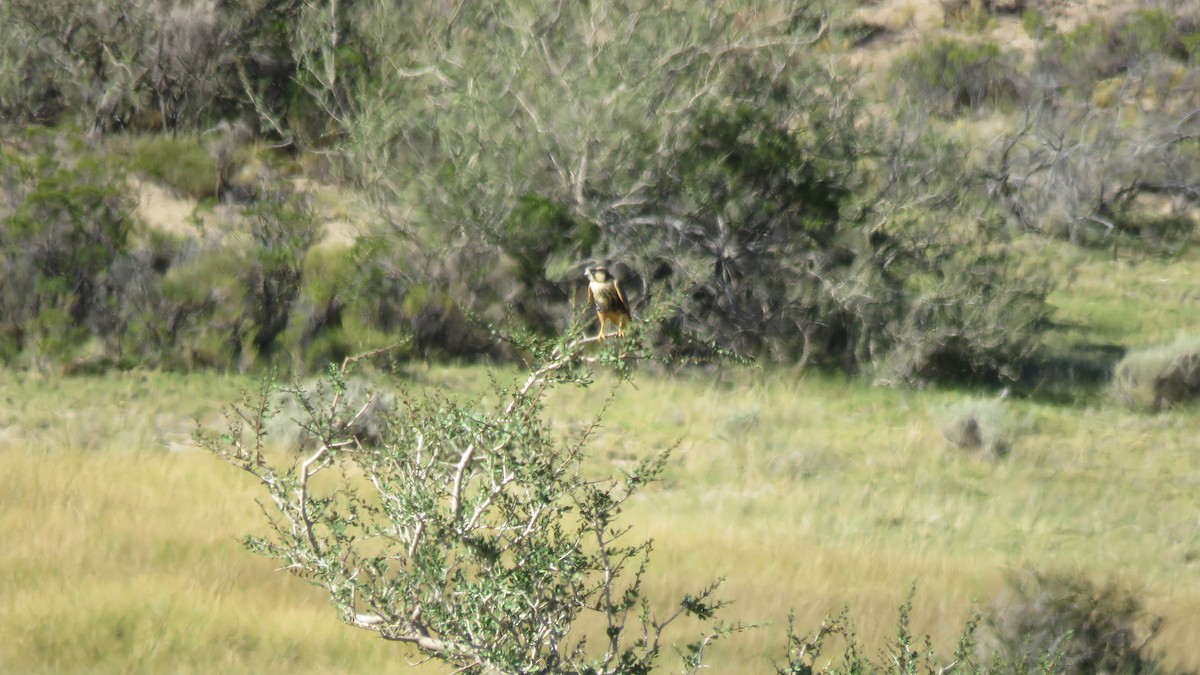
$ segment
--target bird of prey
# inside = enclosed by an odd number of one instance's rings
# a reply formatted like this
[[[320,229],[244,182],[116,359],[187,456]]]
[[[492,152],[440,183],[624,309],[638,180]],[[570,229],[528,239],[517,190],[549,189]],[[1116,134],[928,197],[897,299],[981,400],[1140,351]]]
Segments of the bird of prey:
[[[629,307],[617,281],[603,265],[585,269],[585,276],[589,280],[588,291],[588,300],[594,307],[598,315],[600,326],[598,340],[602,341],[606,338],[605,331],[605,325],[606,321],[613,324],[616,328],[618,336],[624,336],[624,326],[630,319]]]

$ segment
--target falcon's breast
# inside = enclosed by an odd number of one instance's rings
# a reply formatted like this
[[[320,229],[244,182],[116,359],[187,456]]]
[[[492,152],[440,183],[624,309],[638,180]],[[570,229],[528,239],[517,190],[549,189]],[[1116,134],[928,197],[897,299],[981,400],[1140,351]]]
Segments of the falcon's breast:
[[[609,313],[628,314],[629,310],[613,283],[597,283],[593,282],[590,286],[595,305],[597,311],[603,313]]]

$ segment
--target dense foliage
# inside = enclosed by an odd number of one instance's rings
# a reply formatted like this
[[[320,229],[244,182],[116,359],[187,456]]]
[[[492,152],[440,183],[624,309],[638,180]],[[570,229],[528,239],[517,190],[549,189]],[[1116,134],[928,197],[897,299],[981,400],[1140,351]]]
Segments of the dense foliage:
[[[260,0],[242,3],[205,0],[166,4],[152,0],[109,0],[86,4],[13,0],[0,7],[0,19],[7,28],[0,42],[0,120],[51,124],[75,118],[100,134],[126,130],[175,132],[204,130],[222,119],[246,118],[264,133],[298,145],[321,143],[336,130],[327,116],[345,97],[366,57],[352,46],[354,23],[332,3],[320,5],[294,0]]]
[[[1040,39],[1031,64],[984,38],[944,38],[915,47],[895,63],[886,92],[903,103],[882,116],[850,69],[824,54],[856,30],[830,4],[562,4],[547,14],[537,3],[512,0],[483,6],[263,3],[238,6],[199,2],[167,9],[155,3],[104,3],[51,15],[46,3],[8,2],[0,11],[14,30],[0,42],[10,78],[0,81],[0,111],[9,122],[83,123],[98,151],[78,147],[50,160],[89,182],[87,163],[114,150],[129,160],[104,170],[151,178],[198,199],[260,205],[230,218],[229,232],[180,241],[159,235],[102,243],[112,250],[81,268],[60,309],[10,314],[12,323],[70,317],[45,348],[33,346],[36,330],[9,328],[4,353],[8,362],[250,367],[265,357],[299,369],[408,337],[421,355],[511,355],[483,325],[555,335],[582,315],[581,270],[590,260],[612,260],[638,313],[666,303],[672,319],[655,329],[660,350],[687,353],[706,340],[751,356],[872,374],[879,381],[1015,378],[1036,354],[1048,320],[1049,278],[1016,249],[1016,241],[1032,231],[1086,244],[1135,242],[1151,251],[1175,251],[1190,240],[1198,195],[1195,99],[1195,15],[1156,9],[1058,31],[1043,13],[1028,11],[1023,24]],[[284,172],[265,170],[253,139],[324,153],[326,168],[372,203],[375,234],[346,249],[307,253],[320,240],[319,217],[304,214]],[[40,219],[61,219],[28,184],[51,143],[14,139],[6,148],[4,215],[14,244]],[[1021,121],[979,151],[946,130],[956,116],[1003,112]],[[116,231],[135,232],[124,180],[101,186],[124,205],[104,215]],[[57,198],[69,212],[92,209],[83,190],[63,190]],[[277,231],[244,247],[235,230],[269,223]],[[158,129],[174,135],[119,144],[117,131]],[[18,245],[5,270],[40,268]],[[1126,102],[1152,102],[1130,117]],[[96,300],[101,276],[109,303]]]
[[[294,148],[321,145],[333,153],[340,172],[378,206],[379,236],[347,252],[321,310],[291,300],[311,296],[301,250],[257,254],[212,250],[230,238],[168,257],[159,277],[141,276],[140,286],[189,292],[180,314],[145,314],[148,324],[169,324],[155,348],[162,365],[248,365],[286,338],[292,365],[379,344],[381,333],[411,334],[422,353],[502,354],[473,323],[502,323],[548,335],[561,332],[580,314],[579,272],[587,260],[613,260],[637,311],[666,302],[675,312],[656,337],[661,350],[689,352],[703,339],[749,355],[877,374],[887,379],[1012,377],[1030,355],[1045,324],[1047,286],[1034,270],[1016,264],[1008,230],[981,177],[963,189],[964,152],[926,125],[871,119],[847,71],[821,58],[840,28],[823,5],[561,4],[548,14],[536,3],[515,0],[482,6],[264,4],[238,8],[204,2],[177,9],[163,22],[154,3],[74,9],[59,22],[43,22],[33,4],[15,3],[4,10],[26,38],[7,41],[7,58],[42,75],[5,84],[6,111],[12,120],[38,119],[51,91],[96,114],[94,134],[126,129],[140,113],[156,107],[165,131],[200,130],[221,119],[250,124],[251,134],[283,140]],[[152,144],[137,147],[134,168],[201,197],[271,199],[279,185],[234,185],[236,154],[224,140],[208,140],[213,163],[196,162],[186,142],[156,155]],[[204,268],[270,267],[278,256],[294,257],[285,296],[243,271],[239,288],[221,291],[230,274],[209,275],[219,306],[204,301]],[[194,162],[199,180],[181,178],[174,157]],[[94,89],[123,92],[120,104],[88,98]],[[70,66],[87,54],[96,62],[85,74]],[[294,246],[277,237],[256,240],[256,247]],[[227,124],[204,133],[236,139]],[[57,54],[53,60],[27,48],[34,43]],[[65,82],[95,86],[69,92]]]
[[[53,155],[29,156],[4,152],[4,167],[0,180],[9,198],[3,208],[3,227],[0,231],[0,266],[5,276],[0,288],[0,351],[6,361],[24,355],[35,363],[41,361],[53,362],[71,356],[71,347],[94,333],[103,339],[121,330],[112,321],[116,303],[110,291],[113,269],[129,254],[129,200],[122,190],[109,182],[111,167],[99,158],[89,157],[73,165],[62,164]]]

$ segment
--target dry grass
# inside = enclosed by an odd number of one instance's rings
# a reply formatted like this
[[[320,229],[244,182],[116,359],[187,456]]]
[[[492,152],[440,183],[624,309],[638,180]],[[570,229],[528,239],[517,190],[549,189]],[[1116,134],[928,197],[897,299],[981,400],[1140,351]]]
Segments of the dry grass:
[[[947,452],[933,412],[962,395],[877,389],[820,377],[747,371],[716,378],[640,378],[616,397],[591,450],[595,470],[608,469],[679,442],[667,481],[637,502],[627,515],[636,535],[656,539],[651,592],[669,598],[725,574],[731,617],[772,624],[713,650],[715,672],[767,672],[781,654],[785,614],[795,608],[801,628],[848,604],[868,645],[879,645],[889,634],[902,598],[915,580],[914,628],[949,648],[974,602],[984,603],[998,590],[1005,570],[1028,567],[1076,570],[1098,580],[1114,578],[1141,591],[1149,610],[1169,618],[1158,644],[1176,665],[1200,666],[1200,649],[1190,639],[1190,617],[1200,616],[1200,544],[1194,495],[1200,468],[1191,443],[1200,431],[1200,415],[1143,416],[1113,408],[1062,408],[1017,400],[1011,406],[1038,421],[1009,456],[998,462],[981,462]],[[182,377],[148,373],[86,379],[7,381],[0,392],[11,407],[0,422],[0,527],[6,536],[0,569],[0,669],[24,672],[262,672],[343,672],[389,667],[404,656],[401,649],[339,625],[322,594],[239,549],[236,537],[260,529],[253,485],[214,458],[165,440],[189,427],[192,415],[208,416],[252,380],[204,375]],[[566,430],[587,419],[594,399],[613,384],[603,378],[593,389],[558,391],[547,408]],[[420,373],[424,384],[446,384],[466,395],[487,386],[483,369],[437,368]]]
[[[316,590],[274,571],[272,562],[245,554],[237,538],[258,529],[259,515],[252,484],[186,442],[194,415],[210,416],[248,380],[209,376],[189,378],[157,374],[128,374],[102,378],[20,381],[7,374],[0,387],[5,406],[0,418],[0,490],[0,635],[0,671],[30,673],[258,673],[265,672],[332,673],[392,667],[405,652],[336,623],[327,600]]]
[[[1038,421],[1009,456],[995,464],[946,454],[939,427],[928,412],[958,395],[861,389],[815,378],[771,377],[732,387],[656,382],[640,383],[636,402],[669,401],[665,409],[643,414],[685,428],[676,474],[631,518],[656,539],[663,582],[676,588],[721,574],[731,577],[726,589],[739,617],[774,622],[774,627],[740,641],[740,649],[717,655],[741,663],[750,657],[763,673],[781,644],[780,627],[789,608],[796,608],[801,626],[815,626],[823,615],[849,604],[868,643],[877,645],[890,634],[900,600],[915,580],[919,590],[913,618],[917,631],[930,631],[942,646],[950,646],[974,600],[985,602],[998,590],[1005,570],[1027,568],[1072,570],[1096,579],[1116,579],[1145,595],[1149,609],[1170,619],[1158,645],[1180,664],[1200,666],[1200,651],[1186,638],[1200,609],[1196,560],[1200,552],[1192,495],[1200,475],[1200,462],[1189,447],[1200,426],[1194,415],[1151,419],[1106,408],[1065,409],[1016,400],[1014,408]]]

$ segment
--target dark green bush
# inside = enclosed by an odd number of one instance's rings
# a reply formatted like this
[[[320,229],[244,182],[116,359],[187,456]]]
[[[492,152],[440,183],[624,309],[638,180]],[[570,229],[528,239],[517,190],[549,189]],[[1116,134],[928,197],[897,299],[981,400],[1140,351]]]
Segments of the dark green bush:
[[[167,237],[152,237],[144,247],[134,248],[114,262],[101,301],[105,310],[88,319],[88,328],[100,341],[103,353],[97,354],[90,365],[95,368],[111,366],[121,368],[146,367],[156,368],[174,364],[176,315],[171,314],[172,307],[164,301],[162,282],[163,273],[174,263],[182,248],[182,243]]]
[[[571,287],[552,277],[552,270],[582,259],[594,249],[600,237],[600,228],[594,223],[577,215],[568,207],[536,194],[527,194],[520,197],[497,238],[497,244],[513,262],[519,292],[513,294],[513,308],[531,326],[544,331],[553,331],[556,318],[552,308],[566,304],[571,295]]]
[[[1169,253],[1177,252],[1191,241],[1196,229],[1196,219],[1188,213],[1164,214],[1144,211],[1129,211],[1116,215],[1113,219],[1113,224],[1119,231],[1132,237],[1149,251],[1156,253]]]
[[[8,187],[0,237],[0,269],[5,277],[0,286],[0,328],[7,358],[24,352],[35,363],[70,361],[90,337],[89,324],[102,326],[113,309],[105,300],[115,264],[126,256],[132,221],[132,202],[126,193],[121,166],[101,156],[84,155],[71,164],[61,163],[48,153],[28,156],[8,153],[0,170]]]
[[[1198,55],[1197,47],[1200,43],[1200,15],[1193,11],[1190,16],[1182,14],[1172,14],[1161,8],[1138,9],[1131,13],[1118,23],[1114,32],[1118,37],[1123,48],[1134,54],[1151,54],[1158,53],[1178,61],[1187,62]]]
[[[296,195],[288,195],[265,200],[248,211],[252,244],[247,254],[247,265],[240,276],[246,291],[253,342],[258,354],[267,354],[274,348],[276,339],[286,328],[291,317],[293,305],[302,287],[305,257],[320,233],[320,227],[312,210],[306,200]]]
[[[368,246],[341,247],[334,245],[312,247],[304,261],[303,285],[292,306],[288,327],[278,339],[292,357],[292,368],[298,372],[322,371],[329,363],[339,363],[347,357],[406,341],[410,329],[401,318],[379,308],[391,300],[400,304],[404,295],[403,286],[386,283],[377,266],[380,261],[371,260],[365,253],[372,249]],[[405,358],[409,353],[406,349],[396,348],[387,352],[385,359]]]
[[[770,99],[708,112],[698,120],[691,145],[682,150],[663,190],[665,215],[643,217],[661,225],[653,230],[609,227],[606,248],[636,252],[627,259],[637,268],[649,271],[662,293],[681,295],[681,324],[736,351],[855,371],[870,370],[885,378],[901,380],[1010,379],[1031,354],[1045,325],[1047,282],[1015,262],[1004,226],[997,219],[980,215],[965,223],[965,214],[977,209],[953,168],[957,151],[952,146],[930,153],[923,138],[910,147],[888,147],[854,124],[852,108],[830,119],[830,111],[813,112],[791,124]],[[923,176],[921,186],[894,183],[877,193],[875,172],[865,170],[866,158],[877,153],[895,158],[894,175]],[[892,205],[914,200],[913,188],[943,201],[940,209],[908,207],[889,212]]]
[[[976,246],[966,240],[947,244],[945,249],[926,251],[925,269],[905,279],[901,288],[907,292],[897,304],[904,312],[893,324],[895,347],[882,359],[889,374],[908,381],[1011,381],[1017,378],[1021,367],[1035,356],[1041,335],[1048,325],[1049,309],[1045,300],[1052,284],[1038,272],[1021,269],[1015,259],[1018,254],[1003,243],[1000,233],[985,236],[1001,239],[988,246]]]
[[[160,183],[167,185],[183,196],[198,200],[213,199],[217,198],[220,178],[217,164],[206,148],[195,138],[179,136],[155,135],[142,137],[131,145],[131,164],[133,168]]]
[[[738,351],[787,359],[799,358],[832,365],[847,356],[856,363],[855,343],[863,327],[854,311],[831,294],[830,282],[855,277],[863,267],[865,241],[841,218],[857,181],[855,154],[861,150],[842,120],[823,120],[799,131],[789,128],[778,110],[746,100],[727,109],[710,109],[699,116],[686,142],[672,159],[671,180],[660,188],[664,200],[655,207],[663,213],[628,219],[655,222],[655,228],[623,223],[609,229],[605,249],[630,251],[626,261],[654,276],[660,295],[682,294],[682,318],[689,329]]]
[[[184,370],[209,367],[225,369],[243,364],[243,354],[249,338],[245,290],[238,277],[243,269],[243,259],[237,252],[210,245],[191,249],[166,271],[162,279],[162,310],[156,312],[156,321],[163,322],[174,350],[170,365]]]

